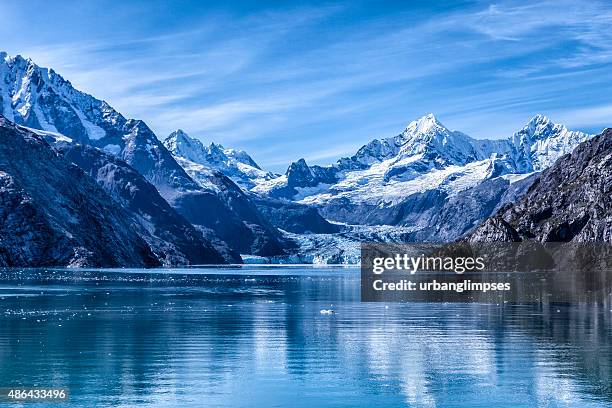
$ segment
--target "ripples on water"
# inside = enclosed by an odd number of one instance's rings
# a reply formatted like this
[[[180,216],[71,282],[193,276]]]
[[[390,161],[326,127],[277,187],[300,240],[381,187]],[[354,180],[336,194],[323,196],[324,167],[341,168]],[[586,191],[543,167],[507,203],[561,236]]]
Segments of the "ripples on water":
[[[53,406],[185,406],[396,407],[603,407],[612,406],[612,311],[609,306],[532,306],[416,303],[359,303],[359,271],[350,269],[251,268],[239,269],[198,269],[167,271],[163,274],[138,271],[91,271],[5,270],[0,272],[0,387],[31,386],[67,387],[71,393],[69,402]],[[321,314],[322,309],[334,310],[334,314]]]

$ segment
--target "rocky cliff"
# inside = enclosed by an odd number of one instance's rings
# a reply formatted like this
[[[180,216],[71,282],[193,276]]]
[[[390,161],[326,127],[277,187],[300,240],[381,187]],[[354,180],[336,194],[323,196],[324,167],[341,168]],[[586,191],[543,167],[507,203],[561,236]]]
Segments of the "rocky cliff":
[[[542,172],[522,199],[516,203],[505,206],[494,216],[488,219],[467,238],[472,241],[511,241],[534,240],[542,242],[612,242],[612,129],[607,129],[600,135],[579,145],[573,152],[560,158],[553,166]]]
[[[132,217],[124,210],[90,177],[79,168],[54,151],[42,137],[16,126],[0,115],[0,266],[82,266],[113,267],[122,266],[145,267],[161,266],[160,262],[145,240],[137,233]]]
[[[112,155],[90,146],[73,143],[57,143],[53,146],[66,158],[77,165],[95,180],[117,203],[121,207],[130,213],[140,226],[139,231],[162,263],[166,266],[189,265],[231,262],[236,263],[240,262],[239,254],[231,251],[219,237],[211,241],[205,239],[201,232],[194,227],[162,198],[153,185],[128,164]]]

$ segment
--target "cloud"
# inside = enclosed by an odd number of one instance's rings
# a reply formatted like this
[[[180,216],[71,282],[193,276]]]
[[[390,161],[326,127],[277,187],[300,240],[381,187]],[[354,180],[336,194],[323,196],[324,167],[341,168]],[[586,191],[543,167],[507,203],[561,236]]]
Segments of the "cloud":
[[[555,116],[566,125],[572,127],[581,128],[585,127],[592,128],[601,127],[602,129],[606,127],[612,127],[610,118],[612,118],[612,104],[601,104],[575,109],[561,110],[555,113]]]
[[[606,110],[597,110],[606,94],[611,92],[609,65],[612,61],[612,8],[602,2],[563,1],[478,3],[440,10],[413,8],[385,10],[384,4],[368,11],[369,4],[348,2],[322,7],[259,8],[196,13],[160,28],[155,11],[144,14],[135,6],[115,12],[108,21],[132,20],[132,24],[81,39],[74,35],[48,38],[37,32],[41,25],[32,27],[32,36],[13,36],[12,44],[22,44],[20,52],[41,64],[52,67],[77,87],[109,103],[125,115],[145,120],[162,137],[179,126],[197,137],[244,149],[263,158],[262,165],[289,162],[302,155],[314,161],[333,160],[373,138],[393,135],[414,117],[431,110],[443,118],[448,126],[481,137],[506,137],[536,113],[560,113],[572,123],[604,119]]]
[[[503,40],[516,42],[540,44],[544,48],[564,45],[567,56],[558,59],[541,61],[543,67],[554,65],[564,68],[571,68],[609,62],[612,60],[612,34],[609,29],[612,24],[612,11],[608,4],[596,1],[587,2],[573,0],[526,3],[515,2],[491,5],[483,11],[469,14],[459,21],[453,21],[487,36],[493,40]],[[536,68],[532,66],[526,73],[532,73]]]

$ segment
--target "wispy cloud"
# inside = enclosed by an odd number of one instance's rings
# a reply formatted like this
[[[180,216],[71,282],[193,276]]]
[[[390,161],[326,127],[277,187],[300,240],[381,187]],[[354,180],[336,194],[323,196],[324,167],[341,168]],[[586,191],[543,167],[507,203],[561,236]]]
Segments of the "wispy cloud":
[[[608,127],[612,127],[611,123],[612,113],[612,104],[604,104],[600,105],[595,105],[581,108],[566,110],[561,110],[555,114],[558,118],[569,126],[580,128],[590,128],[596,131]]]
[[[608,96],[612,91],[612,31],[612,7],[606,2],[563,0],[538,2],[482,2],[454,4],[446,9],[414,4],[351,2],[315,7],[254,5],[244,9],[230,4],[212,8],[199,4],[191,10],[173,9],[166,3],[152,9],[136,2],[102,11],[103,5],[91,3],[80,8],[38,5],[46,19],[28,14],[27,10],[14,4],[0,12],[10,13],[13,26],[5,25],[0,30],[11,49],[33,58],[41,65],[55,68],[78,88],[107,101],[127,116],[145,119],[160,137],[179,127],[200,138],[248,150],[264,164],[277,170],[301,155],[313,161],[332,161],[371,139],[396,134],[415,116],[433,111],[450,127],[481,137],[505,137],[537,113],[549,113],[575,126],[606,122]],[[34,19],[28,36],[17,36],[14,28],[30,19]]]

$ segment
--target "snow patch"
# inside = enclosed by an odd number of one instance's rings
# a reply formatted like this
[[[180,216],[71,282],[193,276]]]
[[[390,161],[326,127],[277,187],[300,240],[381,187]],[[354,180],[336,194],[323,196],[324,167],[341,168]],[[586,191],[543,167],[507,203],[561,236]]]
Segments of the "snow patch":
[[[86,130],[88,137],[92,140],[100,140],[106,136],[106,132],[105,130],[89,121],[80,110],[74,109],[82,124]]]
[[[38,129],[30,128],[31,127],[21,126],[24,128],[40,136],[46,137],[50,137],[56,140],[57,141],[72,143],[73,141],[72,139],[66,136],[56,132],[46,131]]]
[[[119,145],[113,144],[109,144],[105,146],[104,145],[103,150],[109,153],[114,155],[118,155],[121,151],[121,147]]]

